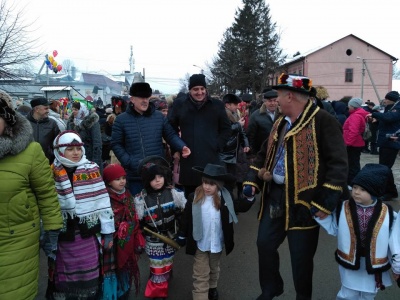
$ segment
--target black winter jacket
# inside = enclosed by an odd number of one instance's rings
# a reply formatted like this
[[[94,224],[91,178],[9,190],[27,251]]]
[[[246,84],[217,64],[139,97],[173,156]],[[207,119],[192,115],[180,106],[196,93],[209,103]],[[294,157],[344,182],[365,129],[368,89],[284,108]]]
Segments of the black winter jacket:
[[[220,153],[231,135],[231,127],[222,101],[208,97],[205,104],[201,108],[197,108],[193,102],[189,98],[189,94],[184,97],[176,98],[170,111],[168,117],[171,124],[176,131],[181,133],[181,138],[191,150],[191,155],[187,158],[180,160],[180,181],[181,185],[197,186],[201,184],[201,177],[198,172],[192,170],[193,166],[205,167],[207,163],[217,164],[221,164]]]
[[[221,160],[226,163],[232,164],[236,164],[240,146],[241,147],[249,147],[249,142],[245,132],[243,128],[238,121],[231,124],[231,128],[232,132],[230,137],[227,142],[223,150],[220,154]]]
[[[30,122],[32,126],[33,130],[33,136],[36,142],[38,142],[41,146],[45,155],[49,159],[49,164],[53,163],[55,157],[53,151],[53,142],[57,136],[60,132],[59,128],[55,120],[49,118],[45,118],[39,121],[35,120],[33,116],[32,111],[27,115],[27,118]]]
[[[392,134],[399,130],[400,130],[400,102],[397,102],[392,105],[389,105],[385,107],[384,113],[376,112],[372,112],[372,118],[379,120],[378,131],[379,129],[377,143],[378,147],[390,148],[395,149],[400,149],[400,142],[394,141],[386,138],[386,134]]]

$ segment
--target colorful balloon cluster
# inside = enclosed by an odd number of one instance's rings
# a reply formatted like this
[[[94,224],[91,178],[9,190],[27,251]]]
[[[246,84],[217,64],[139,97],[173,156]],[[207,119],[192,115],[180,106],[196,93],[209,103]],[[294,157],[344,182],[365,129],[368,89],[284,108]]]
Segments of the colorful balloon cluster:
[[[57,62],[55,59],[55,58],[58,54],[57,50],[54,50],[52,54],[54,55],[50,55],[46,54],[45,57],[45,62],[49,69],[53,71],[55,73],[57,73],[62,70],[62,65],[57,63]]]

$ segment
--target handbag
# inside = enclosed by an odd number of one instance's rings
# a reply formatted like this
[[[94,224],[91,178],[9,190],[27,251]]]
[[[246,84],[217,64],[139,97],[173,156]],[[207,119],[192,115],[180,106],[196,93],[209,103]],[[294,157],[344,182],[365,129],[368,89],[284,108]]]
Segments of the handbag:
[[[366,124],[363,134],[363,138],[364,140],[368,140],[372,137],[372,133],[370,129],[369,123],[367,121]]]

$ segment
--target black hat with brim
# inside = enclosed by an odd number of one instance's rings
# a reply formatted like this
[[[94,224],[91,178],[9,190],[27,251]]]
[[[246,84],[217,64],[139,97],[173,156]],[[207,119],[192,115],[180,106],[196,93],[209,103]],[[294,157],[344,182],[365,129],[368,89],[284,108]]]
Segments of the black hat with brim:
[[[192,170],[201,173],[203,177],[205,177],[219,181],[227,182],[230,181],[234,181],[237,179],[231,174],[226,172],[226,168],[220,165],[211,164],[207,164],[204,168],[198,166],[192,167]]]
[[[276,86],[272,86],[272,88],[276,90],[283,89],[289,90],[301,93],[308,95],[310,95],[310,90],[312,86],[312,81],[308,78],[303,76],[295,75],[297,74],[291,75],[283,73],[279,76],[278,83]]]

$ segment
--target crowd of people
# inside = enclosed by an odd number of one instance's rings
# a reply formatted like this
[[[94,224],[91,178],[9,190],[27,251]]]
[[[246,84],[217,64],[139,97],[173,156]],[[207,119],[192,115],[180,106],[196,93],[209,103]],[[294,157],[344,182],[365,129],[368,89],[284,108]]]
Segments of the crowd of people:
[[[313,87],[310,78],[283,73],[275,86],[265,89],[255,102],[250,97],[227,93],[219,99],[209,96],[205,75],[193,74],[188,81],[188,93],[178,95],[169,101],[152,96],[153,90],[147,82],[132,83],[128,97],[113,97],[111,106],[91,110],[82,102],[73,102],[68,120],[60,119],[59,102],[41,97],[33,99],[28,110],[14,110],[10,95],[0,90],[0,206],[3,216],[0,220],[0,299],[35,299],[38,289],[39,257],[41,247],[48,260],[47,299],[127,299],[139,290],[140,273],[138,259],[145,253],[149,263],[149,276],[143,295],[151,299],[173,299],[169,292],[175,252],[181,247],[186,247],[186,253],[193,256],[193,300],[218,300],[223,291],[218,291],[218,279],[222,275],[220,262],[224,248],[227,256],[234,248],[234,224],[238,223],[238,214],[247,212],[259,198],[260,205],[257,241],[260,294],[258,300],[272,299],[284,293],[284,283],[280,271],[279,247],[287,237],[297,300],[312,299],[313,265],[321,227],[338,239],[336,255],[342,285],[336,299],[374,299],[378,291],[392,284],[389,269],[400,283],[400,219],[386,201],[398,196],[391,170],[400,148],[400,94],[394,90],[386,94],[382,109],[359,98],[329,102],[328,90],[321,86]],[[362,153],[379,154],[379,163],[361,167],[360,158]]]

